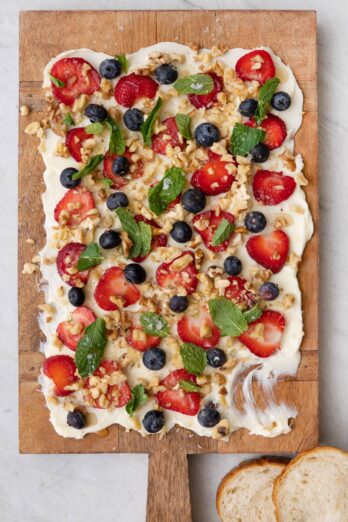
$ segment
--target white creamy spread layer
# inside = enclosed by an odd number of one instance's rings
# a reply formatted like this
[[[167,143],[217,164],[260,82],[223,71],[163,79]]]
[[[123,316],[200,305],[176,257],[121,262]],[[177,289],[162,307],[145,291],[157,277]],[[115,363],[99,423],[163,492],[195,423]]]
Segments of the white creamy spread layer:
[[[291,169],[282,158],[293,155],[294,137],[302,122],[303,96],[290,67],[286,65],[268,48],[260,48],[269,51],[276,67],[276,76],[281,80],[277,90],[287,92],[291,97],[291,107],[281,113],[271,109],[271,113],[279,115],[286,124],[287,136],[282,145],[271,153],[267,162],[253,167],[254,173],[258,168],[280,172],[297,180],[296,188],[290,198],[275,206],[265,206],[254,200],[250,184],[235,194],[229,207],[224,209],[235,215],[238,208],[246,208],[245,202],[254,210],[261,210],[267,218],[267,226],[263,233],[273,230],[271,224],[280,215],[291,216],[283,228],[290,240],[290,258],[279,273],[272,275],[271,280],[279,286],[281,295],[275,300],[264,304],[267,308],[280,311],[285,318],[286,324],[281,343],[281,348],[268,358],[259,358],[252,353],[237,339],[221,338],[219,346],[235,359],[235,366],[225,373],[227,394],[222,402],[218,383],[212,382],[209,395],[204,397],[205,402],[211,400],[218,406],[222,419],[228,419],[230,431],[246,428],[253,434],[271,437],[290,432],[289,419],[296,417],[297,411],[292,404],[278,404],[273,397],[272,389],[278,378],[284,375],[295,375],[300,361],[300,346],[303,335],[301,296],[297,278],[297,264],[313,231],[312,220],[301,185],[303,164],[301,155],[297,155]],[[44,175],[46,190],[42,197],[45,216],[46,245],[40,253],[42,278],[46,304],[52,304],[56,311],[48,323],[44,313],[39,316],[40,326],[47,339],[41,347],[46,357],[58,354],[74,355],[70,349],[63,346],[58,349],[55,342],[57,325],[66,320],[74,309],[67,299],[67,288],[58,274],[55,262],[50,264],[44,261],[56,257],[58,251],[54,246],[54,208],[67,191],[59,182],[60,172],[65,168],[79,165],[70,157],[59,157],[55,151],[63,139],[48,128],[40,146],[46,169]],[[67,425],[67,399],[76,406],[84,402],[81,390],[52,401],[53,382],[42,373],[39,379],[50,413],[50,419],[57,433],[65,437],[80,438],[116,423],[128,429],[135,429],[147,436],[141,422],[146,412],[156,407],[155,399],[151,398],[130,417],[124,408],[102,409],[87,407],[89,413],[87,426],[79,431]],[[200,67],[202,62],[194,60],[197,53],[188,47],[173,42],[163,42],[128,55],[129,73],[146,66],[154,52],[172,53],[186,56],[184,63],[174,62],[180,76],[201,72]],[[160,380],[177,367],[164,338],[161,344],[167,354],[167,363],[163,369],[155,372],[146,369],[140,360],[138,365],[123,368],[131,388],[141,380],[150,382],[155,373]],[[212,436],[212,429],[201,426],[195,417],[165,409],[165,429],[169,431],[176,425],[189,429],[202,436]],[[112,56],[86,49],[78,49],[62,53],[48,63],[44,72],[44,87],[51,86],[49,72],[56,61],[64,57],[82,57],[98,71],[101,61]],[[248,279],[260,267],[247,253],[240,234],[231,241],[237,245],[236,254],[244,264],[242,276]],[[85,288],[85,305],[101,317],[106,313],[96,305],[93,295],[97,279],[91,276]],[[212,65],[217,59],[232,68],[248,50],[237,48],[211,59]],[[160,120],[175,115],[182,96],[166,99],[160,113]],[[155,280],[155,270],[161,261],[159,254],[153,253],[143,262],[149,280]],[[255,405],[251,382],[256,379],[263,391],[268,406],[261,410]],[[153,180],[160,180],[167,168],[173,164],[172,158],[157,155],[156,159],[163,167],[154,171]],[[163,227],[164,221],[183,219],[181,206],[178,205],[157,220]],[[132,181],[122,189],[130,199],[143,187],[143,179],[139,178]],[[205,259],[200,272],[205,272],[211,264],[222,267],[227,252],[214,253],[214,260]],[[97,269],[102,271],[115,264],[115,253],[105,250],[103,262]],[[101,216],[110,215],[114,220],[114,228],[121,229],[118,220],[105,204],[95,202]],[[108,341],[105,357],[117,360],[118,348],[117,341]],[[89,99],[89,103],[101,103],[107,108],[115,104],[114,98],[102,99],[94,94]],[[206,120],[208,112],[197,110],[192,119],[192,127]],[[226,193],[208,198],[205,210],[215,209],[220,198],[224,198]],[[237,384],[241,385],[244,398],[243,410],[234,401]],[[233,118],[226,116],[226,125],[231,133],[233,121],[243,121],[237,111]],[[108,132],[96,137],[104,151],[108,141]],[[186,248],[173,241],[168,234],[168,247]],[[93,241],[97,241],[105,228],[98,226]],[[172,89],[172,85],[161,85],[158,95]],[[85,117],[77,126],[86,126],[91,122]],[[214,369],[207,365],[204,374],[214,373]],[[137,302],[126,310],[137,312]],[[143,101],[139,100],[135,106],[143,109]],[[152,168],[150,160],[145,168],[145,173]],[[64,295],[58,290],[65,285]],[[286,302],[290,294],[291,306]],[[210,51],[200,49],[199,54]],[[125,108],[117,107],[124,113]],[[84,179],[82,185],[89,181]]]

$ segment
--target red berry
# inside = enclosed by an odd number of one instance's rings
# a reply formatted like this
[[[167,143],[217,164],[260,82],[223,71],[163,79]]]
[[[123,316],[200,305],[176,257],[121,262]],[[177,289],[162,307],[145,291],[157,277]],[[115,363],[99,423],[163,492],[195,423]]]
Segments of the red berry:
[[[140,324],[133,323],[130,330],[128,331],[126,339],[127,343],[135,349],[141,352],[143,352],[151,348],[158,346],[162,338],[146,334]]]
[[[133,106],[138,99],[145,98],[153,99],[156,95],[159,85],[149,76],[145,76],[134,73],[129,74],[129,75],[121,77],[115,86],[114,95],[118,104],[129,108]]]
[[[206,108],[210,108],[213,104],[213,103],[217,101],[217,97],[218,93],[222,91],[224,85],[222,77],[213,72],[209,72],[207,73],[203,73],[208,75],[213,79],[214,85],[213,89],[210,93],[206,94],[189,94],[188,98],[191,104],[197,109],[205,107]]]
[[[82,94],[92,95],[100,87],[100,77],[97,71],[84,59],[75,57],[73,58],[64,58],[56,62],[51,69],[51,75],[66,84],[62,87],[58,87],[51,80],[52,92],[56,99],[66,105],[72,105],[77,98]]]
[[[276,205],[288,199],[294,191],[296,187],[296,183],[293,177],[285,175],[281,172],[277,172],[264,170],[260,170],[256,172],[253,181],[253,190],[255,199],[259,202],[261,202],[265,205],[269,206]]]
[[[94,296],[99,307],[107,311],[113,311],[118,309],[118,306],[109,299],[112,297],[117,297],[121,298],[124,307],[130,306],[139,300],[140,296],[140,293],[136,285],[128,282],[125,277],[123,270],[117,267],[112,267],[107,269],[99,281],[95,289]]]
[[[181,380],[187,380],[196,383],[196,378],[193,374],[189,374],[185,369],[179,369],[172,372],[160,382],[160,385],[168,388],[164,391],[159,392],[155,395],[157,403],[163,408],[182,413],[183,414],[192,416],[197,415],[200,406],[201,396],[199,392],[187,392],[182,389],[172,389],[177,386]]]
[[[57,355],[46,358],[43,364],[43,373],[53,381],[55,386],[54,389],[55,396],[67,396],[73,392],[70,390],[65,390],[65,387],[71,385],[79,378],[75,375],[76,369],[75,363],[73,358],[67,355]]]
[[[72,312],[70,320],[59,323],[57,329],[57,334],[58,338],[62,341],[64,345],[74,351],[76,350],[78,343],[82,338],[84,334],[86,327],[93,323],[96,318],[94,314],[88,307],[83,306],[77,308]],[[81,325],[81,330],[77,333],[72,333],[71,330],[73,330],[76,325]]]
[[[144,162],[140,158],[136,163],[132,162],[132,153],[127,149],[123,154],[128,160],[130,164],[130,171],[128,176],[122,176],[118,175],[113,172],[112,167],[113,162],[118,156],[117,154],[113,154],[109,152],[105,155],[104,159],[103,168],[103,176],[111,180],[112,182],[112,188],[117,190],[125,186],[131,179],[135,179],[141,177],[144,172]]]
[[[192,343],[203,348],[210,348],[215,346],[218,344],[220,337],[220,332],[212,320],[209,311],[203,307],[197,316],[186,314],[178,321],[177,328],[178,334],[182,341]]]
[[[281,337],[285,327],[285,320],[282,314],[276,311],[267,310],[263,312],[261,317],[248,325],[248,330],[241,335],[240,334],[239,340],[253,353],[259,357],[270,357],[280,346]],[[258,327],[258,335],[254,334],[256,327],[261,324],[263,327],[261,331]]]
[[[191,185],[203,191],[207,195],[217,195],[226,192],[230,189],[235,178],[234,178],[233,174],[228,171],[228,165],[233,165],[230,163],[217,160],[210,160],[200,168],[194,172],[191,178]]]
[[[94,398],[90,390],[93,386],[91,384],[90,377],[88,377],[84,384],[84,396],[87,403],[93,407],[98,408],[108,408],[113,407],[118,408],[124,406],[131,399],[131,390],[126,379],[118,384],[107,384],[107,390],[103,394],[105,403],[101,403],[101,394],[98,398]],[[105,376],[112,376],[113,374],[118,377],[122,375],[122,371],[114,360],[104,360],[99,367],[92,375],[101,378],[105,378]]]
[[[272,59],[269,53],[264,50],[254,50],[242,56],[237,62],[235,68],[237,76],[245,81],[257,80],[262,85],[269,79],[273,78],[275,75],[275,67]]]
[[[65,220],[65,224],[69,226],[78,226],[82,221],[88,217],[89,211],[95,208],[93,197],[91,193],[83,186],[79,186],[68,190],[63,197],[57,204],[54,210],[54,218],[59,224],[63,218]],[[63,210],[65,215],[61,216]]]
[[[289,239],[286,233],[281,230],[276,230],[267,234],[254,236],[249,239],[246,244],[246,248],[249,255],[258,263],[267,269],[269,269],[274,273],[278,273],[282,268],[286,261],[289,250]]]
[[[210,250],[214,252],[220,252],[226,250],[233,233],[232,231],[230,235],[224,242],[217,246],[212,246],[212,241],[215,233],[222,220],[225,219],[232,224],[234,223],[234,216],[229,213],[224,211],[220,211],[218,216],[213,210],[205,211],[195,216],[192,221],[193,227],[195,231],[199,233],[203,240],[206,247]]]
[[[176,121],[174,117],[165,119],[162,123],[166,128],[166,130],[160,132],[152,137],[152,148],[154,152],[164,155],[166,154],[166,148],[169,143],[173,147],[179,147],[182,151],[185,146],[184,140],[178,132]]]
[[[225,290],[225,297],[233,302],[238,305],[242,305],[243,308],[252,308],[257,301],[257,296],[255,292],[248,287],[246,280],[240,277],[236,276],[231,276],[227,278],[230,282],[230,284]]]
[[[81,151],[84,141],[91,138],[91,134],[87,133],[84,128],[80,127],[81,128],[74,128],[70,130],[66,134],[66,138],[65,143],[68,148],[71,155],[77,162],[82,162],[82,156]]]
[[[177,290],[182,286],[187,292],[189,294],[195,291],[198,282],[197,277],[197,270],[195,266],[194,255],[191,251],[183,251],[181,255],[178,256],[168,263],[163,263],[157,267],[156,276],[158,284],[162,287],[170,289]],[[179,268],[182,261],[188,261],[187,266],[185,262],[184,268]],[[191,262],[189,259],[191,256]]]
[[[76,286],[80,287],[85,285],[87,283],[89,276],[89,270],[75,272],[80,254],[85,250],[86,246],[85,244],[74,242],[72,242],[65,245],[58,253],[56,261],[57,269],[64,282],[70,286]]]
[[[287,131],[285,123],[277,116],[270,114],[267,118],[263,120],[261,124],[261,128],[265,131],[265,137],[262,142],[271,150],[279,147],[284,141],[287,135]],[[258,127],[254,119],[253,119],[246,122],[245,125],[255,128]]]

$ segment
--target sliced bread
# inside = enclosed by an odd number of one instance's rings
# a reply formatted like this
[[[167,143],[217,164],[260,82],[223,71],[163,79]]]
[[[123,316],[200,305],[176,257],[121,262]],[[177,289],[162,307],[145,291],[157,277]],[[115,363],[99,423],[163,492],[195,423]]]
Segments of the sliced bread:
[[[272,500],[273,482],[284,469],[288,461],[284,459],[265,458],[245,461],[226,475],[221,482],[218,489],[216,501],[217,511],[222,522],[275,522],[274,506]]]
[[[273,494],[277,522],[348,522],[348,453],[334,447],[319,447],[302,453],[292,460],[275,482]]]

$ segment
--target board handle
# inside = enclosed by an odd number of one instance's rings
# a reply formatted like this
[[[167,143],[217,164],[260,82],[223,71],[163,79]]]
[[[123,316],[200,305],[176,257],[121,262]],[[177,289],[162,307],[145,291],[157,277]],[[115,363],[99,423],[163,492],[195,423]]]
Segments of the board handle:
[[[169,448],[159,451],[155,451],[149,455],[148,480],[147,507],[147,515],[146,522],[192,522],[188,469],[188,461],[186,453]]]

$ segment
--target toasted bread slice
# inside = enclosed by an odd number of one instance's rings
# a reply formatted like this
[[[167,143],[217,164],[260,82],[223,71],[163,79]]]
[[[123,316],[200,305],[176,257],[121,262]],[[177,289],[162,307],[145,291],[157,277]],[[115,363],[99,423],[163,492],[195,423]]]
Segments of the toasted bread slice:
[[[332,447],[318,447],[299,454],[286,468],[275,482],[273,496],[277,522],[297,522],[301,521],[330,522],[348,522],[348,452]]]
[[[217,493],[216,504],[218,513],[222,522],[275,522],[274,506],[272,500],[272,493],[274,481],[284,469],[287,463],[286,459],[275,459],[266,457],[258,459],[246,461],[242,463],[227,474],[220,483]]]

